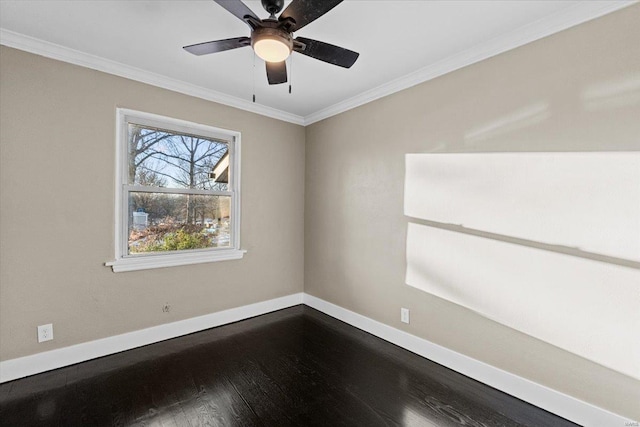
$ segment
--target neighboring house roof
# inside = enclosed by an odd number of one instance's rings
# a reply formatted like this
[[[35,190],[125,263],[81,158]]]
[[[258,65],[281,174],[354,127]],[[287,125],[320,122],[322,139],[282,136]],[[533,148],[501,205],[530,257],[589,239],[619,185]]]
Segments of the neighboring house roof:
[[[218,162],[214,165],[210,174],[210,178],[216,182],[223,183],[228,183],[229,173],[229,156],[227,152],[220,158]]]

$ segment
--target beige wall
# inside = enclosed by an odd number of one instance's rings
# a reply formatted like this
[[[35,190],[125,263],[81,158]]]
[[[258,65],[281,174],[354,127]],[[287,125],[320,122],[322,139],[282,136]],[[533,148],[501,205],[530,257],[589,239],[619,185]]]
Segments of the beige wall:
[[[404,284],[406,231],[409,219],[403,215],[404,157],[405,153],[437,152],[542,151],[591,151],[640,150],[640,5],[629,8],[449,74],[315,124],[306,128],[305,265],[305,292],[318,297],[583,400],[636,419],[640,418],[640,382],[485,318],[473,312]],[[549,104],[549,116],[513,124],[513,113],[542,104]],[[400,324],[400,307],[411,308],[411,325]],[[479,136],[477,129],[493,129]]]
[[[3,47],[0,52],[1,193],[0,208],[0,359],[1,361],[295,293],[303,290],[304,127],[294,125],[103,73]],[[114,258],[114,164],[116,107],[125,107],[242,132],[242,215],[241,246],[249,251],[242,260],[116,274],[102,264]],[[54,323],[54,341],[37,344],[36,326],[47,323]],[[171,304],[171,313],[162,313],[164,303]]]
[[[304,291],[506,370],[619,413],[639,418],[640,383],[630,378],[491,321],[468,310],[405,285],[405,238],[408,219],[402,215],[405,152],[640,150],[640,49],[640,6],[635,6],[309,126],[306,130],[301,127],[117,77],[2,47],[0,58],[0,360],[6,360],[298,292]],[[115,107],[124,107],[242,131],[243,205],[242,246],[249,251],[243,260],[116,274],[102,264],[113,257]],[[506,128],[470,139],[469,132],[500,121],[516,111],[541,102],[550,104],[550,115],[544,120]],[[36,325],[54,323],[55,341],[36,344]],[[399,323],[399,307],[411,308],[412,325]],[[166,315],[160,308],[171,303],[172,311]]]

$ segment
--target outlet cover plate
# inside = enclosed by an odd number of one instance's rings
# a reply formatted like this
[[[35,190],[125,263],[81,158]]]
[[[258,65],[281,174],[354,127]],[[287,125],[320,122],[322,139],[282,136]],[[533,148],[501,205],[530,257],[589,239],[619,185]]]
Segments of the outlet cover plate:
[[[42,325],[38,326],[38,342],[40,343],[46,341],[53,340],[53,325],[51,324],[45,324],[47,325]]]
[[[410,323],[409,310],[408,308],[401,308],[401,321],[408,324]]]

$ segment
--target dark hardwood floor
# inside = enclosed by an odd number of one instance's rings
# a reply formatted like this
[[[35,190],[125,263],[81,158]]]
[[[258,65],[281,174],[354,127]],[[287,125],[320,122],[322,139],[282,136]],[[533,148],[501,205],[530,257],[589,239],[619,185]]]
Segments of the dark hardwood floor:
[[[53,425],[66,426],[136,425],[183,426],[413,426],[570,426],[574,424],[386,342],[305,306],[298,306],[247,320],[67,367],[0,385],[0,425],[5,426]]]

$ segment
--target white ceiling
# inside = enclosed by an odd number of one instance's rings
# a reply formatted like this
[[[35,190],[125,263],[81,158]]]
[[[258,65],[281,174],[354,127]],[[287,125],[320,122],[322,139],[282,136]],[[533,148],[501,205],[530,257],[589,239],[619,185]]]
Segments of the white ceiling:
[[[289,121],[307,124],[491,56],[628,5],[629,1],[417,1],[347,0],[325,15],[295,34],[341,46],[361,53],[352,69],[344,69],[293,53],[293,94],[288,94],[288,84],[271,86],[267,84],[263,61],[255,57],[250,47],[199,57],[186,53],[181,46],[200,42],[249,35],[249,27],[211,0],[195,1],[15,1],[1,0],[0,5],[0,43],[105,71]],[[258,0],[245,2],[261,18],[268,17]],[[256,102],[251,103],[255,85]]]

